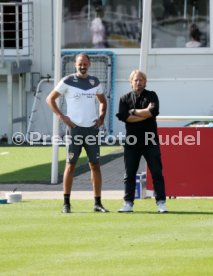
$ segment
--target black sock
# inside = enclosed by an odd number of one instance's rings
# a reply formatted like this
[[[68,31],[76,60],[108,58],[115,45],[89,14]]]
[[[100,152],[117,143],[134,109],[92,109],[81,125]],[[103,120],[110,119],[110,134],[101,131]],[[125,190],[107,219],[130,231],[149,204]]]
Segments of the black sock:
[[[95,205],[101,205],[101,197],[99,196],[97,196],[93,199],[95,199]]]
[[[64,205],[70,205],[70,194],[64,194]]]

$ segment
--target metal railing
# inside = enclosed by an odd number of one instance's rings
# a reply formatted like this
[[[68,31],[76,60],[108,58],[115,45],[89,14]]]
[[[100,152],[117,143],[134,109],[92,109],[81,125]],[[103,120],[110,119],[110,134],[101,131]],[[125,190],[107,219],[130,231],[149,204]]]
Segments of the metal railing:
[[[25,3],[0,3],[0,47],[1,51],[0,56],[0,62],[3,63],[6,57],[15,57],[19,61],[20,57],[28,57],[32,56],[33,28],[33,2],[27,2]]]
[[[157,121],[168,121],[166,122],[171,121],[207,121],[212,122],[213,120],[213,116],[204,116],[200,115],[202,116],[159,116],[157,117]]]
[[[206,116],[201,115],[199,116],[193,116],[189,115],[191,116],[157,116],[157,122],[159,123],[158,127],[200,127],[212,127],[213,125],[213,117],[212,115]]]

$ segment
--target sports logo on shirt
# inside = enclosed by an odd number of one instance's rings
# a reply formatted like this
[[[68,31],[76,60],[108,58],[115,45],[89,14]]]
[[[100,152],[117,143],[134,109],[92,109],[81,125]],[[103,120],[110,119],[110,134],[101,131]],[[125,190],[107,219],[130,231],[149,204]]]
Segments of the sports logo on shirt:
[[[77,100],[79,100],[81,96],[81,93],[79,92],[77,92],[74,94],[74,98]]]
[[[96,85],[95,84],[95,80],[91,79],[89,81],[92,86]]]
[[[69,160],[72,160],[74,156],[74,153],[70,152],[69,153]]]

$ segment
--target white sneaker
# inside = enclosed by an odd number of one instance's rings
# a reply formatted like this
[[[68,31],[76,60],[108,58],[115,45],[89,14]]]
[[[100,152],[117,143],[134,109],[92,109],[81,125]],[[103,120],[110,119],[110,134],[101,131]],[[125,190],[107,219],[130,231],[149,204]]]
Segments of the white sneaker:
[[[122,208],[117,211],[121,213],[126,212],[133,212],[133,207],[131,203],[129,202],[125,202]]]
[[[168,212],[167,207],[166,209],[165,201],[158,201],[157,204],[159,214],[160,213],[164,213]]]

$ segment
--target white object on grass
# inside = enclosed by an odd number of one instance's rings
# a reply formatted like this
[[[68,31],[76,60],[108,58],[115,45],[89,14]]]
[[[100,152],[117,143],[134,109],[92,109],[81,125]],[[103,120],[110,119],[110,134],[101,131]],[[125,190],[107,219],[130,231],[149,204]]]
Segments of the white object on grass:
[[[19,202],[23,201],[22,200],[22,193],[20,192],[8,192],[10,193],[6,193],[5,195],[8,201],[8,203]]]

